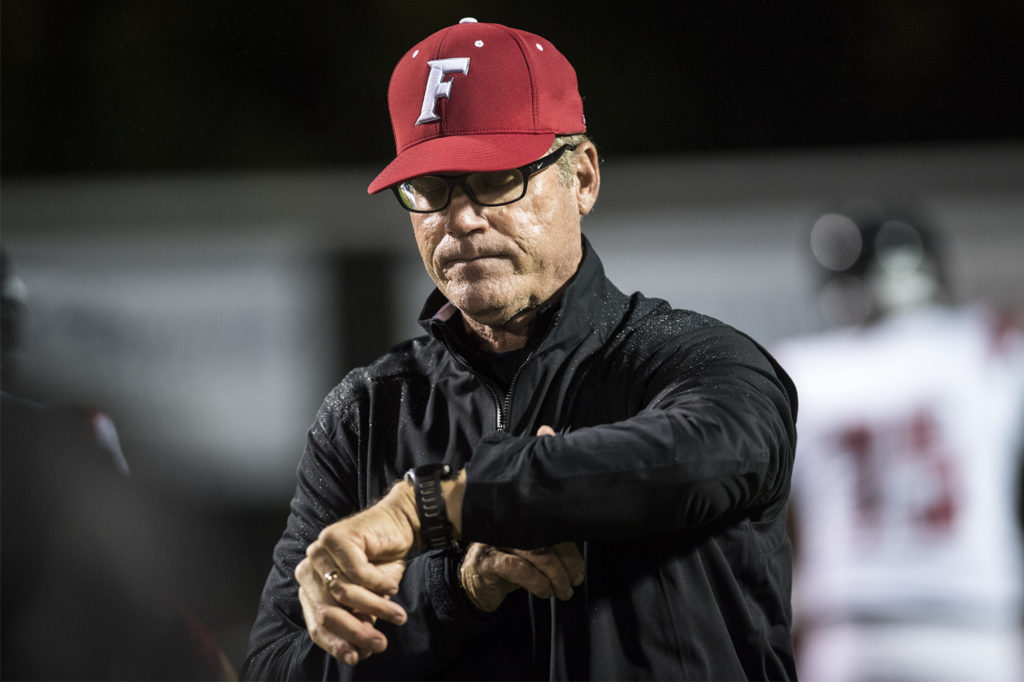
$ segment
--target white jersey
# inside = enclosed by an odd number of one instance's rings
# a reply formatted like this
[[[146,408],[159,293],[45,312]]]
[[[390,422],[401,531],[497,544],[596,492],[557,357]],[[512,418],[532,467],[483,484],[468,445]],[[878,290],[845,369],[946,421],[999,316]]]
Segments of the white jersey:
[[[798,533],[794,586],[794,609],[797,626],[858,622],[960,624],[970,627],[1015,627],[1022,609],[1021,539],[1015,508],[1024,418],[1024,345],[1020,334],[988,309],[977,307],[958,309],[931,307],[890,318],[874,326],[786,341],[774,353],[795,381],[799,393],[798,440],[792,499]]]

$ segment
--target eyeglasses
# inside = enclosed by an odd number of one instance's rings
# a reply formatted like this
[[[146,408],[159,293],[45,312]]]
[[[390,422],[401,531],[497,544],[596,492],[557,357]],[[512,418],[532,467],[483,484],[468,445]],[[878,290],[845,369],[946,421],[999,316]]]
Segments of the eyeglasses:
[[[399,202],[406,210],[416,213],[431,213],[445,209],[450,203],[455,187],[460,187],[473,202],[482,206],[500,206],[516,202],[525,196],[530,177],[557,162],[566,151],[574,151],[578,145],[563,145],[558,149],[536,161],[514,169],[456,175],[428,175],[415,177],[392,187]]]

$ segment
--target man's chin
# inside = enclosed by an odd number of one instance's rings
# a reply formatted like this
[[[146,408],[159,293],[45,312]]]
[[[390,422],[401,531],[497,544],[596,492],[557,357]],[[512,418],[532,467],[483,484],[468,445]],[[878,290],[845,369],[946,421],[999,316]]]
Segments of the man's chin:
[[[483,294],[477,290],[470,292],[453,291],[448,297],[452,304],[456,306],[464,315],[481,324],[492,326],[499,326],[509,321],[521,308],[516,306],[512,301],[503,301],[492,295]]]
[[[515,313],[503,308],[466,306],[465,308],[457,306],[463,314],[475,322],[488,326],[496,327],[505,325],[513,317]]]

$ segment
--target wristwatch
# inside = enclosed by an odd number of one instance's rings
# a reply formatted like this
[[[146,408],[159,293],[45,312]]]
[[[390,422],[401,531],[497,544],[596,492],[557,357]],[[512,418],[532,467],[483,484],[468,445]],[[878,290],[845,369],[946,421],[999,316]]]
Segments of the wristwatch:
[[[447,464],[431,463],[413,467],[406,472],[404,478],[413,485],[420,526],[420,535],[425,546],[429,549],[443,549],[452,546],[452,525],[448,519],[446,507],[441,488],[441,481],[452,477],[452,470]]]

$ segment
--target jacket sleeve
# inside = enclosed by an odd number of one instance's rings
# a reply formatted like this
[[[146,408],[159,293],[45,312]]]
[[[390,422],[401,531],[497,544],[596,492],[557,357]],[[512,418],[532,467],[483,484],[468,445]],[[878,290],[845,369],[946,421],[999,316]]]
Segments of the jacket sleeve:
[[[401,651],[404,655],[374,656],[353,668],[340,663],[312,642],[305,627],[294,571],[308,547],[324,527],[361,509],[357,488],[357,467],[342,426],[336,426],[326,403],[308,436],[307,446],[298,468],[298,481],[284,533],[274,549],[272,568],[265,584],[240,677],[253,680],[390,679],[412,678],[441,667],[458,655],[458,642],[466,630],[479,631],[490,619],[473,608],[459,586],[457,576],[461,556],[453,552],[429,552],[409,559],[398,594],[394,597],[407,611],[410,619],[404,627],[378,626],[389,640],[389,652]]]
[[[463,539],[520,547],[536,547],[568,540],[621,540],[675,530],[694,533],[732,519],[780,514],[787,499],[795,444],[796,394],[791,382],[774,360],[753,341],[724,324],[691,331],[685,338],[667,341],[654,351],[636,355],[619,348],[625,360],[608,359],[605,364],[625,367],[601,378],[588,393],[588,400],[626,402],[625,418],[549,437],[517,436],[497,432],[486,437],[467,466],[467,485],[463,506]]]

